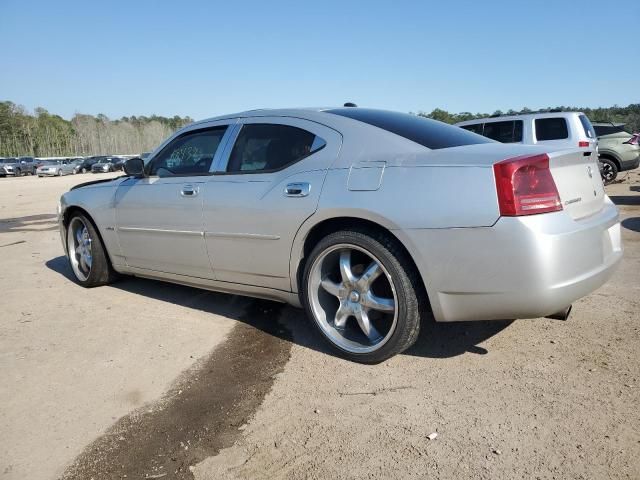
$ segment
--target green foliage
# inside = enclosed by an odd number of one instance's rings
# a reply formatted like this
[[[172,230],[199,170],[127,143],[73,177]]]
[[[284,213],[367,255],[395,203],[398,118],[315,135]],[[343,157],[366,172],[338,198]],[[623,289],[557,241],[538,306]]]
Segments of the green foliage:
[[[640,104],[631,104],[626,107],[620,107],[616,105],[612,107],[586,108],[581,107],[561,106],[539,110],[540,112],[561,111],[577,111],[584,112],[593,123],[598,122],[604,122],[623,123],[626,125],[625,129],[631,133],[640,131]],[[447,123],[452,124],[477,118],[484,118],[493,115],[504,115],[503,111],[497,110],[493,114],[483,113],[477,113],[473,114],[469,112],[455,113],[448,112],[439,108],[437,108],[429,113],[419,112],[418,115]],[[531,109],[524,107],[519,111],[509,110],[505,113],[508,115],[532,113]]]
[[[175,116],[171,118],[154,115],[150,117],[126,117],[116,120],[110,120],[105,114],[91,115],[77,114],[69,121],[42,108],[36,108],[31,115],[23,107],[4,100],[0,105],[0,156],[20,156],[24,155],[43,156],[64,156],[110,154],[135,154],[151,150],[174,131],[191,122],[192,118]]]
[[[21,106],[8,101],[0,101],[0,156],[65,156],[127,153],[134,154],[151,150],[172,133],[193,120],[188,117],[134,116],[111,120],[104,114],[93,115],[77,114],[69,121],[42,108],[36,108],[32,115]],[[539,111],[582,111],[594,122],[610,122],[626,124],[626,130],[630,132],[640,132],[640,104],[632,104],[625,107],[618,106],[593,108],[583,108],[564,106],[543,109]],[[437,108],[428,113],[420,112],[418,115],[452,124],[463,121],[490,116],[492,114],[467,112],[453,113]],[[505,114],[532,113],[531,109],[525,107],[519,111],[509,109]],[[492,115],[501,115],[503,111],[497,110]]]

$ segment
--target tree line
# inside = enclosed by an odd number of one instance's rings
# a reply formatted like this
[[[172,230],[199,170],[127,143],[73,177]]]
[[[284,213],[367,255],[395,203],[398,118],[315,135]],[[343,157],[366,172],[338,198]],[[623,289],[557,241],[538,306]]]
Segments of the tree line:
[[[136,154],[152,150],[176,130],[193,121],[190,117],[134,116],[111,120],[102,113],[96,116],[76,113],[70,121],[37,107],[32,114],[21,106],[4,100],[0,104],[0,157],[7,157],[27,155],[40,156],[81,156],[107,154]],[[610,122],[626,124],[626,130],[630,132],[640,132],[640,104],[632,104],[625,107],[583,108],[564,106],[544,109],[538,111],[582,111],[594,122]],[[469,112],[453,113],[437,108],[428,113],[420,111],[417,115],[438,120],[451,124],[472,119],[506,114],[529,113],[533,111],[525,107],[521,111],[510,110],[503,112],[499,110],[492,113],[473,113]]]
[[[626,132],[633,133],[640,131],[640,104],[631,104],[625,107],[616,106],[610,107],[593,108],[583,107],[561,106],[537,110],[537,112],[572,111],[579,111],[585,113],[592,123],[603,122],[624,123]],[[437,108],[428,113],[419,111],[418,115],[451,124],[478,118],[484,118],[492,116],[509,115],[532,113],[531,109],[524,107],[521,111],[509,110],[504,112],[499,110],[492,113],[473,113],[469,112],[453,113]]]
[[[42,108],[36,108],[33,113],[28,112],[25,108],[8,101],[2,101],[0,105],[0,157],[27,156],[45,157],[50,156],[81,156],[107,154],[137,154],[152,150],[177,129],[193,121],[190,117],[175,116],[170,118],[155,115],[149,116],[133,116],[112,120],[102,114],[97,115],[75,114],[71,120],[67,120]]]

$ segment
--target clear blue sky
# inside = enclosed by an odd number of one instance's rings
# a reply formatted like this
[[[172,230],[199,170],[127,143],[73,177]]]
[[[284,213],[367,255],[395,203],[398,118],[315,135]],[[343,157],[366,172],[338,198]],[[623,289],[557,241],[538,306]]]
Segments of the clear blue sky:
[[[604,106],[640,103],[640,19],[637,0],[609,2],[584,0],[540,1],[332,1],[156,1],[52,1],[0,0],[0,66],[0,100],[10,100],[31,109],[40,106],[68,118],[76,112],[107,115],[111,118],[135,114],[188,115],[196,119],[242,110],[263,107],[339,105],[350,100],[360,105],[404,111],[429,111],[437,106],[455,112],[538,108],[557,105]]]

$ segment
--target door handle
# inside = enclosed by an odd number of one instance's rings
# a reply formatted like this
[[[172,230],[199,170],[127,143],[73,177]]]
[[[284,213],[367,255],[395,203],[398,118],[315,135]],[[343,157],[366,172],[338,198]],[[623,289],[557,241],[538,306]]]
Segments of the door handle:
[[[197,196],[199,192],[199,188],[195,186],[191,185],[184,185],[181,190],[180,194],[184,197],[193,197]]]
[[[310,183],[304,182],[299,183],[291,183],[286,185],[284,192],[285,196],[294,197],[305,197],[309,195],[311,187]]]

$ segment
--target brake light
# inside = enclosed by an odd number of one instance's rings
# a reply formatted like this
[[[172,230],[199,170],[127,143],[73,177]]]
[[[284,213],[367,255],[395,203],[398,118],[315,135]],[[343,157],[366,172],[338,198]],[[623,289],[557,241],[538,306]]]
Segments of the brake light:
[[[558,211],[563,209],[557,189],[549,168],[549,158],[546,153],[532,156],[522,156],[509,159],[494,164],[494,170],[500,214],[504,216],[519,216]]]
[[[578,144],[579,147],[589,147],[589,145],[590,145],[588,141],[579,141]]]

